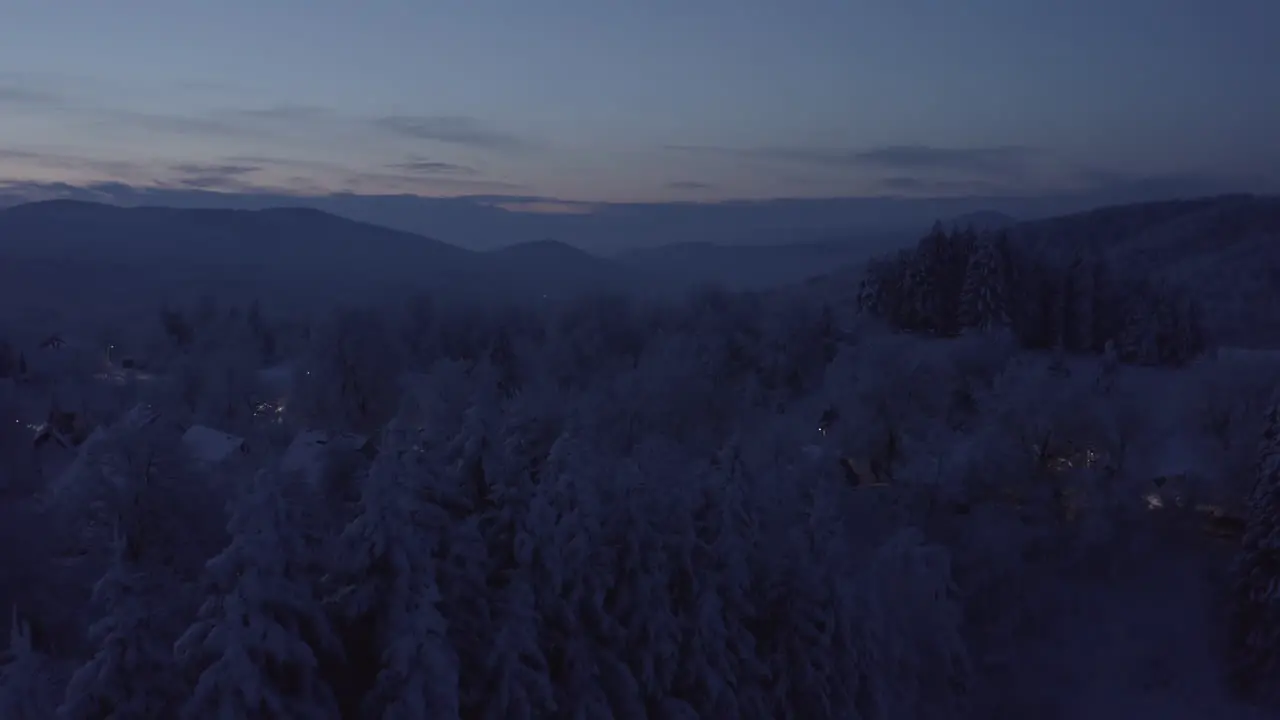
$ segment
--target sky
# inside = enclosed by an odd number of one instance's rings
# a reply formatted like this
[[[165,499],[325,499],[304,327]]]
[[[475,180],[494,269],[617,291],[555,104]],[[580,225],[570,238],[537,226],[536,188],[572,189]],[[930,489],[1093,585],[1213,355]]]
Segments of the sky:
[[[0,42],[0,182],[104,182],[236,192],[501,195],[594,202],[650,202],[813,197],[1038,194],[1095,189],[1109,183],[1180,178],[1203,179],[1232,190],[1280,190],[1280,3],[1273,0],[869,0],[853,1],[669,0],[617,3],[582,0],[482,0],[427,3],[403,0],[228,0],[200,4],[153,0],[6,0]]]

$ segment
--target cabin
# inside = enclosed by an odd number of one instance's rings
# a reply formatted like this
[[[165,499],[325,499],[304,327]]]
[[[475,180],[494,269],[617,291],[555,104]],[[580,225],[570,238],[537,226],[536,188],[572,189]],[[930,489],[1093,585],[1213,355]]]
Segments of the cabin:
[[[193,425],[184,432],[181,441],[191,458],[202,464],[215,466],[249,455],[249,446],[243,438],[201,425]]]
[[[62,336],[57,334],[53,334],[41,341],[38,346],[41,350],[58,350],[66,348],[68,344]]]
[[[331,433],[324,431],[313,430],[300,432],[286,450],[281,460],[281,469],[286,472],[299,472],[310,481],[319,481],[330,453],[334,451],[356,453],[371,461],[377,452],[377,443],[375,438],[349,433]]]
[[[155,423],[160,417],[159,413],[152,407],[145,403],[139,403],[123,414],[117,422],[122,425],[127,425],[134,428],[141,428]]]
[[[97,454],[108,436],[107,431],[100,427],[94,429],[84,441],[75,447],[62,450],[61,446],[53,445],[59,452],[42,461],[42,470],[50,480],[45,492],[46,500],[56,503],[63,493],[74,487],[83,480],[84,473],[92,469],[97,463]]]
[[[293,387],[294,371],[291,365],[282,364],[261,369],[256,372],[256,376],[259,383],[269,394],[279,397],[287,397]]]
[[[44,423],[37,427],[33,440],[33,444],[37,449],[51,443],[64,448],[74,448],[80,446],[88,437],[92,429],[82,414],[72,411],[62,411],[56,408],[51,408]]]

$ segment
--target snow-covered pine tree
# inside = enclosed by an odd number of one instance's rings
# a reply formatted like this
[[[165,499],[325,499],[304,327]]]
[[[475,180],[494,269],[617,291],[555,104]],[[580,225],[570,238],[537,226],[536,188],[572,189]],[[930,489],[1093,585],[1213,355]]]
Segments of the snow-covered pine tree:
[[[341,539],[340,590],[333,599],[347,631],[343,633],[354,686],[349,692],[360,693],[360,712],[369,717],[414,719],[427,717],[456,718],[460,713],[459,660],[448,639],[448,624],[440,609],[441,595],[438,579],[439,550],[452,521],[447,510],[436,503],[431,490],[446,470],[430,465],[433,456],[413,449],[418,437],[395,423],[384,434],[382,449],[365,478],[357,517],[345,530]]]
[[[947,233],[939,221],[928,234],[917,243],[912,265],[911,287],[915,297],[915,309],[918,314],[915,329],[942,335],[946,329],[948,316],[953,308],[949,308],[947,295],[950,265],[949,260],[952,235]]]
[[[895,324],[899,322],[903,297],[903,284],[907,265],[913,253],[909,250],[904,250],[886,257],[874,258],[867,263],[864,272],[864,276],[860,283],[858,299],[860,312],[868,313]]]
[[[902,276],[900,300],[896,305],[892,324],[901,329],[912,332],[930,332],[933,328],[933,320],[937,313],[937,303],[938,295],[934,286],[935,278],[931,275],[923,254],[916,252],[907,259]]]
[[[1231,675],[1239,688],[1249,694],[1276,694],[1280,687],[1280,392],[1273,394],[1266,416],[1255,468],[1255,483],[1250,495],[1244,538],[1233,568],[1234,587],[1231,611]]]
[[[496,720],[508,718],[526,720],[547,716],[553,709],[553,689],[545,654],[539,642],[540,618],[530,577],[532,562],[529,551],[535,541],[529,521],[529,506],[537,485],[545,475],[546,455],[555,440],[557,420],[543,415],[555,409],[547,399],[530,388],[513,399],[513,405],[504,410],[496,464],[493,457],[487,468],[487,500],[477,519],[479,531],[487,547],[487,608],[490,627],[486,629],[485,638],[469,638],[472,647],[458,649],[465,677],[472,678],[463,688],[463,716]],[[457,602],[470,602],[472,598],[460,597]],[[478,666],[472,664],[477,656],[482,658]]]
[[[693,579],[688,570],[687,553],[691,550],[692,528],[686,523],[689,516],[678,493],[662,493],[650,483],[637,462],[624,461],[609,470],[610,483],[601,489],[601,510],[606,514],[599,542],[608,549],[600,574],[604,575],[606,591],[598,607],[593,603],[584,609],[597,645],[595,664],[599,670],[601,686],[609,701],[614,717],[672,716],[675,684],[680,675],[681,638],[680,609],[688,604]],[[654,451],[647,447],[640,451],[646,455]]]
[[[59,677],[58,668],[52,660],[40,652],[33,646],[30,626],[20,618],[15,607],[12,618],[9,646],[0,662],[0,716],[8,720],[46,720],[54,716],[61,699],[64,677]]]
[[[1189,292],[1179,289],[1171,292],[1169,299],[1169,326],[1166,330],[1162,358],[1166,364],[1181,366],[1196,358],[1206,350],[1208,343],[1207,333],[1205,329],[1201,308]]]
[[[1117,336],[1123,318],[1119,293],[1115,285],[1114,276],[1109,260],[1104,256],[1094,257],[1090,270],[1092,278],[1087,282],[1093,292],[1092,311],[1091,315],[1093,326],[1090,332],[1093,338],[1092,352],[1103,353],[1108,343]]]
[[[1155,365],[1160,363],[1159,333],[1163,320],[1158,299],[1150,288],[1140,285],[1130,291],[1123,305],[1123,320],[1114,339],[1117,356],[1121,362],[1140,365]]]
[[[10,344],[4,340],[0,340],[0,379],[15,377],[17,369],[16,354]]]
[[[93,600],[105,613],[90,628],[90,639],[97,648],[92,658],[75,672],[66,688],[64,700],[57,712],[60,720],[96,720],[103,718],[134,720],[176,716],[180,700],[186,689],[175,666],[166,600],[175,595],[173,584],[161,573],[141,566],[137,539],[120,532],[115,538],[112,560],[105,574],[95,587]]]
[[[490,671],[495,656],[508,651],[494,647],[495,624],[492,607],[499,587],[507,587],[499,576],[512,567],[489,556],[491,550],[500,556],[510,556],[490,534],[499,528],[489,522],[496,515],[503,515],[503,506],[513,499],[505,493],[514,473],[506,460],[501,433],[503,403],[507,390],[503,385],[503,371],[485,359],[473,371],[473,404],[464,411],[460,431],[435,457],[428,455],[427,463],[446,467],[444,475],[426,478],[429,499],[448,500],[449,520],[438,533],[436,580],[441,596],[438,612],[448,619],[448,639],[457,656],[460,677],[477,678]],[[460,712],[467,717],[491,713],[493,699],[483,682],[460,683]],[[523,707],[516,698],[508,710],[517,714],[535,710]],[[522,692],[521,688],[511,688],[514,695]]]
[[[600,662],[599,636],[602,605],[613,579],[598,572],[608,550],[601,542],[604,517],[598,480],[604,468],[593,443],[584,442],[582,429],[571,423],[550,450],[545,476],[530,502],[527,524],[529,542],[519,546],[518,553],[529,569],[529,578],[540,617],[539,637],[551,677],[556,717],[616,717],[619,707],[611,705],[601,677],[613,668]]]
[[[1045,282],[1042,288],[1041,304],[1047,336],[1048,348],[1062,352],[1066,351],[1066,342],[1072,301],[1070,296],[1071,288],[1068,282],[1068,272],[1066,268],[1049,262],[1046,267]]]
[[[960,299],[966,279],[969,263],[977,245],[980,241],[977,233],[971,225],[962,229],[954,230],[948,234],[946,243],[943,247],[937,268],[940,300],[940,305],[936,319],[937,331],[943,336],[956,336],[961,330],[959,315]]]
[[[977,242],[970,257],[959,299],[958,320],[960,327],[983,332],[1010,325],[1008,305],[1010,288],[1006,285],[1009,273],[1005,266],[1006,258],[995,238]]]
[[[238,501],[228,525],[231,544],[207,564],[208,595],[199,610],[196,621],[174,645],[179,665],[197,681],[181,712],[184,718],[228,717],[265,719],[284,717],[340,718],[334,694],[320,671],[323,658],[339,653],[339,646],[307,570],[311,554],[298,513],[299,504],[289,501],[286,483],[299,482],[268,469],[257,473],[251,491]]]
[[[1050,268],[1037,256],[1028,252],[1009,255],[1014,265],[1009,277],[1017,279],[1010,284],[1009,298],[1006,306],[1011,317],[1014,332],[1022,346],[1035,349],[1047,349],[1053,345],[1054,329],[1050,309],[1051,288],[1053,277]]]
[[[841,651],[837,636],[842,606],[832,594],[827,575],[834,570],[812,554],[809,533],[813,527],[805,520],[809,507],[791,507],[789,502],[784,507],[771,509],[776,513],[791,512],[794,518],[789,529],[781,522],[766,530],[762,544],[769,549],[753,560],[757,570],[763,577],[754,598],[757,611],[751,627],[759,657],[766,669],[763,685],[770,705],[766,716],[777,718],[839,717],[858,716],[836,696],[857,688],[857,677],[835,677]]]
[[[882,283],[882,278],[878,268],[873,269],[872,265],[873,261],[869,261],[859,285],[857,295],[858,312],[882,317],[885,313],[885,289]]]
[[[1096,324],[1094,319],[1096,295],[1094,261],[1078,253],[1072,260],[1066,271],[1065,285],[1067,306],[1065,309],[1063,346],[1066,351],[1074,353],[1093,353],[1096,343],[1093,334]]]
[[[339,312],[327,321],[315,335],[307,360],[302,364],[290,406],[307,424],[360,433],[373,433],[394,415],[400,396],[400,379],[405,360],[404,349],[383,318],[374,312]]]
[[[952,577],[950,553],[942,547],[927,544],[920,530],[909,527],[900,529],[877,550],[856,583],[859,587],[856,660],[863,671],[863,690],[855,700],[860,717],[956,718],[967,694],[972,671],[963,635],[963,613]]]
[[[741,443],[735,438],[721,451],[708,471],[685,487],[692,509],[693,547],[685,570],[693,580],[691,607],[685,612],[679,675],[676,680],[676,691],[700,717],[767,717],[770,698],[764,690],[767,675],[765,665],[757,653],[756,640],[752,632],[757,613],[752,560],[762,549],[755,546],[757,531],[755,511],[749,500],[751,483],[741,452]]]

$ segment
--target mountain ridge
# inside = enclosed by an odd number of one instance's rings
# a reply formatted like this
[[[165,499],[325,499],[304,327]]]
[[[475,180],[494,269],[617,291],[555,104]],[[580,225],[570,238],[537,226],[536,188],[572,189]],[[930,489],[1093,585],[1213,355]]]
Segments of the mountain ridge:
[[[850,286],[867,258],[915,242],[925,232],[882,237],[877,243],[858,238],[777,244],[730,245],[707,240],[638,248],[603,256],[549,236],[492,250],[477,250],[308,207],[276,207],[260,209],[125,207],[83,200],[47,200],[0,209],[0,283],[15,294],[8,304],[20,308],[63,303],[97,310],[106,295],[138,295],[137,303],[227,292],[288,297],[303,303],[385,299],[423,290],[462,302],[525,302],[606,292],[665,297],[706,283],[744,290],[830,285]],[[1191,286],[1215,319],[1216,330],[1231,344],[1280,344],[1280,196],[1222,195],[1180,200],[1111,206],[999,228],[1017,242],[1034,245],[1056,255],[1098,254],[1133,273]]]

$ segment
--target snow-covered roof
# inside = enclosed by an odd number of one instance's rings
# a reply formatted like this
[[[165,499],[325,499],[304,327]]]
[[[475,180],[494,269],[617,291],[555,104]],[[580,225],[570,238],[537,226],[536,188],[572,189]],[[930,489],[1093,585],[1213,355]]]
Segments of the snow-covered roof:
[[[318,477],[326,457],[326,452],[332,448],[357,451],[364,447],[368,440],[366,436],[347,433],[331,433],[320,430],[301,431],[286,450],[281,460],[281,469],[287,472],[300,472],[312,479]]]
[[[182,438],[182,442],[192,457],[199,461],[207,463],[219,463],[236,453],[242,451],[245,446],[243,438],[226,433],[201,425],[194,425],[185,432]]]
[[[90,457],[107,437],[106,431],[100,427],[94,429],[85,440],[75,449],[75,453],[70,462],[53,477],[46,490],[48,498],[55,501],[64,491],[73,486],[87,468],[90,461]]]
[[[139,403],[121,416],[119,424],[137,428],[146,426],[156,421],[159,417],[159,413],[146,403]]]
[[[281,364],[257,370],[257,377],[259,382],[276,393],[286,393],[292,388],[293,380],[293,366],[286,364]]]

